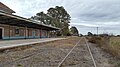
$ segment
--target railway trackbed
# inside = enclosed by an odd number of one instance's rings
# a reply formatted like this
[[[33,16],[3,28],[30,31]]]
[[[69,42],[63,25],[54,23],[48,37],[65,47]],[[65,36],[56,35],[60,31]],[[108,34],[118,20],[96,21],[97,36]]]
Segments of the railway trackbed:
[[[33,47],[23,51],[18,51],[7,53],[9,54],[4,53],[1,55],[0,56],[0,67],[101,67],[96,65],[98,65],[96,61],[98,61],[93,57],[96,55],[93,55],[91,50],[89,44],[85,38],[70,38],[68,39],[62,40],[50,43],[43,45]],[[1,59],[2,58],[4,59]]]
[[[77,66],[84,67],[96,67],[96,63],[93,56],[90,48],[88,44],[86,39],[85,38],[81,38],[76,44],[64,58],[59,64],[57,67],[68,67],[66,66],[75,67],[79,67]],[[80,41],[82,40],[83,41],[84,39],[84,43],[81,44]]]

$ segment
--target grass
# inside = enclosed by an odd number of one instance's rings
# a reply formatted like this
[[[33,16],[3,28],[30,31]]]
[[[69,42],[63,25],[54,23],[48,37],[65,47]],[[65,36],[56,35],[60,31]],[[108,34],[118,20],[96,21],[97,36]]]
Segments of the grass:
[[[98,46],[104,50],[112,55],[117,58],[120,59],[120,37],[93,37],[95,36],[88,38],[89,42],[97,44],[97,46]],[[120,65],[120,61],[116,61],[118,62],[114,62],[116,63],[115,66],[115,67],[119,67]]]
[[[110,53],[116,57],[120,58],[120,38],[118,37],[110,37],[112,38],[108,37],[92,37],[88,39],[89,41],[89,42],[98,44],[98,46]]]
[[[119,58],[120,58],[120,38],[118,37],[112,37],[110,40],[109,49],[113,55]]]

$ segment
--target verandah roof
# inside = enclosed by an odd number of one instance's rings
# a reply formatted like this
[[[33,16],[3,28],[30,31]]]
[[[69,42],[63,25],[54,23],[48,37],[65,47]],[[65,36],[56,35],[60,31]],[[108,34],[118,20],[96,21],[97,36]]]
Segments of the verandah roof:
[[[5,13],[1,13],[0,11],[0,24],[5,24],[10,25],[19,26],[31,28],[41,29],[48,30],[58,30],[60,29],[52,26],[51,26],[43,24],[41,24],[35,21],[28,19],[15,15],[10,15]]]

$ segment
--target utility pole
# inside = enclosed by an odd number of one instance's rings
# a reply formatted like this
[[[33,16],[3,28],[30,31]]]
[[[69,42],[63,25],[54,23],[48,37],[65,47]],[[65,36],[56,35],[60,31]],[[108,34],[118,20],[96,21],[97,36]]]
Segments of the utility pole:
[[[98,28],[100,27],[97,27],[97,37],[98,35]]]

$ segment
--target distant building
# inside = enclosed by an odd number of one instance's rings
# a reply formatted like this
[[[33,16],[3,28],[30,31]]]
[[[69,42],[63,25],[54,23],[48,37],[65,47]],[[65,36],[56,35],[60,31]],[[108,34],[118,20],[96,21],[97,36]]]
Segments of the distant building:
[[[14,11],[2,3],[0,1],[0,39],[14,39],[29,38],[45,38],[50,37],[49,33],[52,31],[59,30],[58,28],[51,26],[43,24],[36,23],[38,22],[36,21],[35,21],[25,18],[15,15],[11,14],[16,12]]]

